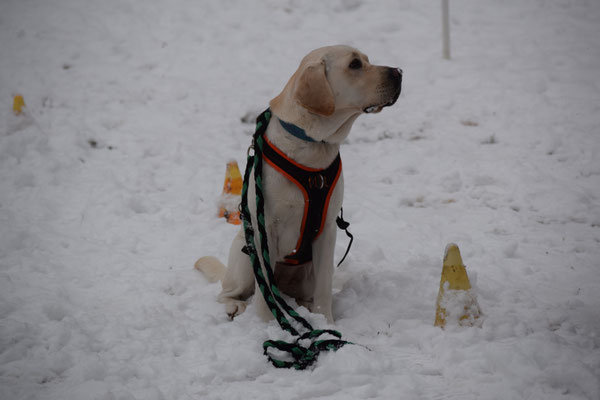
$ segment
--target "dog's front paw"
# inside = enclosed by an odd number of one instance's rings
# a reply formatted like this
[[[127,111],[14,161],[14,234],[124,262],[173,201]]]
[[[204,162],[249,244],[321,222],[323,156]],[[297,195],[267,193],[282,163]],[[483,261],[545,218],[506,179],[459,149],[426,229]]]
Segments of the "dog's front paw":
[[[227,314],[232,321],[236,316],[242,314],[245,310],[248,304],[244,301],[236,300],[230,300],[232,301],[228,301],[225,305],[225,309]]]

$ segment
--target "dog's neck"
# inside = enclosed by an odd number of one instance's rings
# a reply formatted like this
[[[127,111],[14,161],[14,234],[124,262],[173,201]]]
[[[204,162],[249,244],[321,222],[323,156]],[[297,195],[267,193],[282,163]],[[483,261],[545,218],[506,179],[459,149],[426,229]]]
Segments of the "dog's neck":
[[[304,130],[296,125],[284,121],[280,118],[278,118],[279,120],[280,125],[291,135],[308,142],[316,142],[313,138],[309,137]]]
[[[354,122],[363,111],[353,108],[349,108],[335,111],[332,115],[328,116],[320,115],[309,111],[303,107],[289,94],[290,90],[284,90],[281,94],[271,100],[270,107],[274,115],[286,122],[294,125],[304,130],[307,135],[317,142],[340,143],[347,137]]]
[[[269,141],[293,160],[307,167],[311,168],[322,169],[328,167],[334,160],[339,152],[340,143],[333,143],[317,141],[310,142],[292,135],[280,124],[278,116],[274,114],[266,131],[266,135]]]
[[[330,116],[323,116],[312,113],[301,107],[292,99],[283,99],[279,96],[271,101],[272,118],[277,120],[270,123],[266,133],[271,142],[294,160],[308,167],[315,168],[325,168],[331,164],[339,152],[340,145],[348,135],[354,122],[361,112],[356,110],[339,110]],[[279,118],[288,124],[292,124],[304,131],[314,142],[299,138],[289,133],[280,123]]]

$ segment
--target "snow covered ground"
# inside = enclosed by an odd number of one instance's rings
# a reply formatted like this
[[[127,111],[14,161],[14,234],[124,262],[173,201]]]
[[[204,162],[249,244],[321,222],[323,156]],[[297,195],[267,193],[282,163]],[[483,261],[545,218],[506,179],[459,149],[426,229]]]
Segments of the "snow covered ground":
[[[368,399],[600,399],[600,3],[594,0],[506,1],[451,1],[452,61],[441,60],[440,3],[414,0],[250,1],[149,0],[145,1],[3,0],[0,4],[0,399],[7,399]],[[281,89],[305,53],[314,48],[337,43],[353,45],[368,54],[374,63],[404,68],[404,91],[395,107],[359,119],[342,151],[346,179],[345,214],[356,237],[350,257],[335,275],[334,314],[343,337],[369,347],[350,346],[321,356],[313,371],[275,370],[260,352],[264,339],[287,337],[274,323],[264,324],[250,310],[231,323],[215,299],[220,285],[210,284],[191,267],[198,256],[213,255],[224,260],[236,228],[215,216],[227,160],[235,157],[242,167],[253,126],[239,120],[248,113],[256,115]],[[433,322],[444,248],[449,241],[458,243],[485,317],[481,328],[434,328]],[[26,116],[12,116],[12,94],[23,93],[27,105]],[[345,235],[338,235],[337,258],[345,251]],[[315,325],[326,326],[323,318],[310,316]]]

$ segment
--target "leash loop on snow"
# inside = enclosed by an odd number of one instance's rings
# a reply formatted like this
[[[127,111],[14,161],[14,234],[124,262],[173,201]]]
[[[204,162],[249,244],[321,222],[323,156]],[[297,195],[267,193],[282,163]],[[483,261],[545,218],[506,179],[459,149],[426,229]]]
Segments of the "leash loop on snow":
[[[252,156],[249,149],[242,190],[242,197],[240,206],[244,229],[246,244],[243,250],[250,258],[257,284],[266,303],[281,328],[297,338],[292,344],[281,340],[268,340],[263,343],[264,353],[272,364],[278,368],[294,368],[301,371],[313,364],[321,351],[335,351],[345,345],[353,343],[341,339],[342,335],[338,331],[314,329],[310,324],[285,302],[276,286],[268,248],[264,210],[264,200],[262,174],[263,148],[264,144],[263,137],[272,114],[269,108],[257,117],[256,130],[253,136],[253,142],[251,148],[255,148]],[[248,187],[252,169],[254,173],[256,202],[256,227],[252,224],[250,211],[248,205]],[[277,358],[269,351],[272,349],[289,354],[293,360],[288,361]],[[286,314],[294,320],[298,328],[302,327],[306,332],[302,334],[289,321]],[[316,339],[325,334],[335,337],[335,339]],[[259,246],[255,245],[255,227],[258,232]],[[310,340],[310,345],[306,346],[300,341]],[[264,270],[261,265],[261,258]]]

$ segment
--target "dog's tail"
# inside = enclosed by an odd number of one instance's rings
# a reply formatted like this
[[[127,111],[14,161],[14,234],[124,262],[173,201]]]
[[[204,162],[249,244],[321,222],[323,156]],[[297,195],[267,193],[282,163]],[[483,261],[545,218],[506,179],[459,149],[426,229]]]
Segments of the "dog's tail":
[[[226,269],[225,265],[216,258],[211,256],[206,256],[197,260],[194,266],[198,271],[202,272],[208,281],[212,283],[222,280],[225,275]]]

